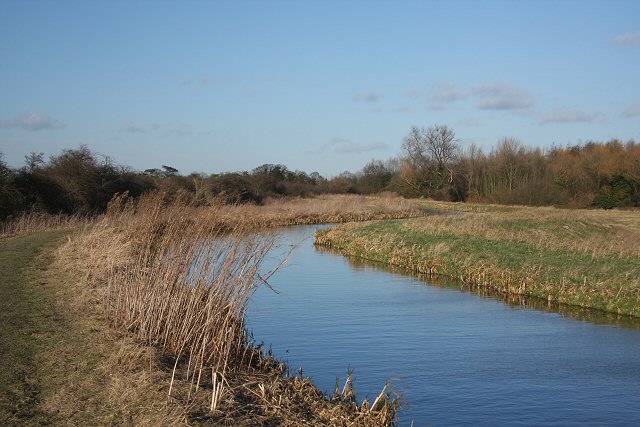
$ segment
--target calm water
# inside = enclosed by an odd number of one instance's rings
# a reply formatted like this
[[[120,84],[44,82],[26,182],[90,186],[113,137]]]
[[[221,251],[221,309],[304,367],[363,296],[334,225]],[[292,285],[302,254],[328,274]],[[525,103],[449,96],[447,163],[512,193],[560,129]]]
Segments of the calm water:
[[[249,310],[249,326],[257,339],[272,345],[274,355],[288,362],[293,371],[301,367],[323,391],[331,392],[339,375],[342,384],[349,368],[353,368],[358,399],[378,394],[388,378],[405,399],[399,425],[410,425],[413,418],[416,426],[487,425],[604,425],[640,426],[640,328],[633,321],[624,326],[579,320],[553,312],[506,304],[498,299],[488,298],[450,288],[434,286],[412,277],[385,271],[378,266],[353,265],[344,257],[314,249],[312,237],[315,227],[296,227],[281,232],[283,248],[292,243],[303,242],[292,254],[287,266],[269,280],[280,293],[276,294],[264,287],[257,292]]]

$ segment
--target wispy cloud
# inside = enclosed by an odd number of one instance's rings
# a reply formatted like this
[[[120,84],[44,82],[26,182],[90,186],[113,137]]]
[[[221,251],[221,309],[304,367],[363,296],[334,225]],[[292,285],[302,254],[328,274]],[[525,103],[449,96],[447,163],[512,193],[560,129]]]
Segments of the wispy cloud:
[[[533,99],[530,93],[518,87],[501,82],[491,82],[475,86],[471,91],[473,95],[478,97],[476,107],[482,110],[524,110],[533,106]]]
[[[356,154],[373,151],[384,150],[388,148],[387,144],[381,142],[363,143],[357,143],[347,139],[334,137],[331,140],[319,147],[319,149],[314,151],[316,153],[323,153],[328,151],[339,154]]]
[[[640,31],[635,33],[629,33],[621,35],[612,40],[610,44],[612,46],[620,47],[631,46],[640,46]]]
[[[577,110],[557,110],[550,113],[543,117],[539,122],[540,124],[559,123],[570,123],[589,122],[593,122],[596,116],[593,114],[588,114],[584,112]]]
[[[143,133],[147,131],[145,128],[140,127],[136,125],[132,122],[127,122],[120,127],[119,132],[124,133]]]
[[[9,129],[15,128],[16,129],[21,129],[31,131],[52,130],[64,128],[64,124],[55,119],[36,112],[29,112],[17,115],[4,120],[0,121],[0,128]]]
[[[429,97],[430,100],[438,102],[450,102],[465,98],[469,95],[461,92],[456,89],[455,83],[450,81],[446,81],[434,85],[430,88]]]
[[[622,114],[625,117],[639,117],[640,115],[640,103],[636,105],[631,106],[625,110]]]
[[[354,95],[352,98],[353,101],[358,102],[364,102],[368,103],[377,102],[384,97],[383,96],[383,95],[377,92],[373,91],[365,91]]]

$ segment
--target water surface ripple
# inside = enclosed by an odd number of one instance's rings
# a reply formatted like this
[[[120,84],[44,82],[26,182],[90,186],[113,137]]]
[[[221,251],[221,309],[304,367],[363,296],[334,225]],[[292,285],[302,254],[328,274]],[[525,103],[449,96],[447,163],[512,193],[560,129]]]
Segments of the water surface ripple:
[[[351,263],[344,257],[314,249],[312,237],[315,227],[305,226],[282,230],[281,239],[283,251],[291,244],[302,242],[290,257],[289,264],[269,280],[280,294],[263,287],[256,294],[249,309],[249,327],[258,339],[272,345],[275,356],[287,361],[292,369],[302,368],[322,390],[329,392],[334,389],[337,375],[343,380],[349,368],[353,368],[358,399],[377,395],[388,378],[405,401],[400,416],[400,425],[426,426],[481,425],[640,426],[640,332],[638,322],[627,322],[627,326],[578,320],[557,313],[506,304],[498,299],[483,297],[456,289],[429,285],[414,277],[384,271],[379,267]]]

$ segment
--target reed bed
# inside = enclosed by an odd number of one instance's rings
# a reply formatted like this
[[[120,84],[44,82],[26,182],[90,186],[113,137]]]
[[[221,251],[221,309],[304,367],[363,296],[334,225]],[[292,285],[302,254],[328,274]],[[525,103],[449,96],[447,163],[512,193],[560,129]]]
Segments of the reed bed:
[[[501,211],[494,210],[454,215],[441,215],[396,222],[383,221],[364,224],[347,224],[316,234],[316,243],[335,248],[344,254],[404,267],[417,273],[454,278],[464,287],[485,287],[502,294],[541,298],[550,302],[597,309],[621,315],[640,316],[640,211],[562,210],[551,208],[510,207]]]
[[[89,216],[73,215],[67,215],[61,214],[55,215],[38,212],[29,212],[16,217],[5,220],[0,222],[0,238],[8,237],[21,234],[36,232],[49,231],[69,228],[73,228],[89,224],[95,219]]]
[[[414,200],[408,200],[392,195],[383,196],[337,195],[323,195],[312,198],[295,198],[269,199],[262,205],[235,205],[222,207],[220,219],[232,227],[241,222],[245,226],[260,229],[283,226],[328,223],[341,223],[355,221],[363,221],[377,219],[397,219],[424,216],[425,210]]]
[[[210,422],[233,425],[299,425],[382,426],[391,424],[395,416],[395,405],[386,386],[376,401],[357,404],[349,386],[338,396],[327,398],[307,379],[291,374],[284,364],[274,360],[250,339],[245,328],[245,318],[248,301],[259,286],[268,284],[268,279],[276,270],[263,271],[262,262],[275,244],[275,234],[263,231],[255,234],[256,227],[282,225],[275,212],[283,207],[279,204],[267,213],[240,214],[245,209],[252,211],[253,207],[229,207],[221,204],[203,208],[194,208],[177,201],[168,203],[164,194],[150,194],[134,202],[123,196],[113,199],[105,215],[99,219],[89,232],[78,234],[60,253],[72,259],[82,252],[82,268],[93,287],[92,294],[98,295],[113,325],[135,337],[143,343],[159,349],[168,361],[167,368],[171,373],[167,395],[185,408],[185,419],[189,422]]]

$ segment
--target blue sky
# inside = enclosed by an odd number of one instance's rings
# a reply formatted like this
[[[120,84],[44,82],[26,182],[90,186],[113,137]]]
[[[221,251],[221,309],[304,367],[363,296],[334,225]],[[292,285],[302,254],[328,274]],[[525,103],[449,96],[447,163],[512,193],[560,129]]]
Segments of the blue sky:
[[[17,1],[0,0],[0,151],[11,166],[22,166],[24,155],[32,151],[50,154],[85,144],[98,153],[140,170],[168,163],[184,173],[249,170],[263,163],[276,163],[330,177],[345,170],[356,171],[373,158],[384,159],[397,155],[410,127],[443,124],[453,128],[462,145],[474,143],[490,150],[503,137],[516,137],[526,145],[544,147],[615,138],[640,141],[640,1],[235,1],[231,2]]]

